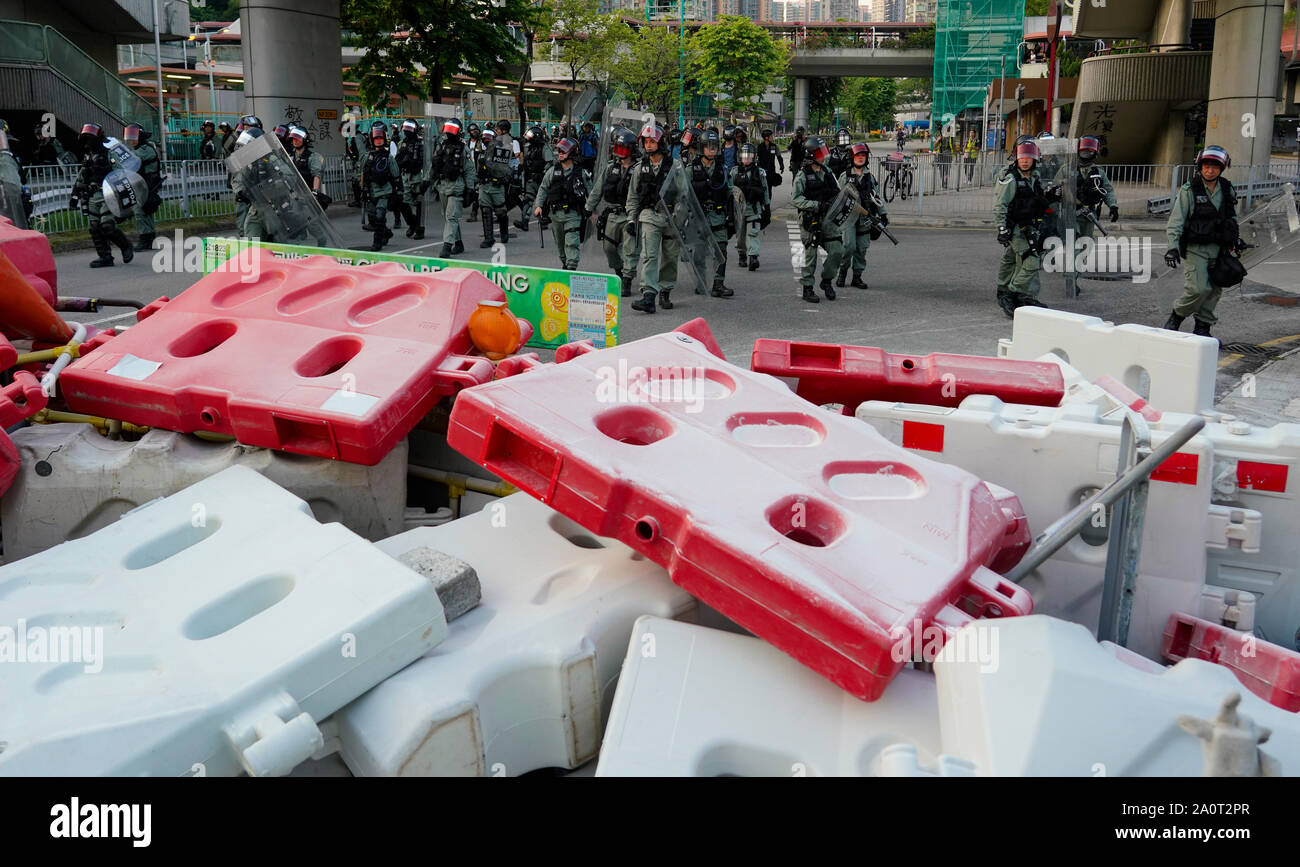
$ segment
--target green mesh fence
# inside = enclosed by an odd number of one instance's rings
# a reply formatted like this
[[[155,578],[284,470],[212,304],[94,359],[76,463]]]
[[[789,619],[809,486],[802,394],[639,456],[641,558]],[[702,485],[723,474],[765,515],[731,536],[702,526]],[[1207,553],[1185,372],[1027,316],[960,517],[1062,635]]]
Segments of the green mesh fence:
[[[942,126],[946,115],[959,116],[964,109],[982,107],[989,83],[1000,75],[1004,56],[1010,75],[1016,70],[1016,50],[1023,37],[1024,17],[1024,0],[938,0],[933,88],[933,117],[935,124]]]

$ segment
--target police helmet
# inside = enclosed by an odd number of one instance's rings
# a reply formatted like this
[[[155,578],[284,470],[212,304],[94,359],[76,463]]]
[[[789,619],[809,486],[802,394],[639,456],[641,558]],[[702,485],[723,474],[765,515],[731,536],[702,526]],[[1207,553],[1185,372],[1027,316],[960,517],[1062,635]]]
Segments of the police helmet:
[[[699,144],[699,148],[702,153],[710,148],[718,150],[720,146],[719,138],[716,132],[707,131],[700,137]]]
[[[241,131],[236,141],[235,148],[238,149],[249,144],[256,139],[264,135],[264,131],[259,127],[253,127],[251,126]]]
[[[746,143],[741,146],[739,153],[739,160],[742,165],[751,165],[756,157],[757,150],[753,144]]]
[[[1023,158],[1031,158],[1036,161],[1041,159],[1041,152],[1036,142],[1031,140],[1017,144],[1014,154],[1016,160]]]
[[[496,136],[496,132],[490,127],[482,130],[480,137],[483,142],[490,142],[494,140]]]
[[[1196,161],[1198,170],[1203,162],[1210,162],[1219,165],[1221,169],[1225,170],[1230,167],[1230,158],[1228,153],[1223,147],[1211,145],[1204,148],[1198,155]]]
[[[805,145],[805,154],[818,164],[822,164],[829,157],[830,149],[822,138],[814,136],[808,139]]]
[[[566,137],[557,143],[555,150],[557,161],[564,161],[570,159],[578,144],[576,140],[572,138]]]
[[[444,122],[442,128],[443,133],[450,136],[460,136],[462,129],[461,122],[455,118],[447,118]]]
[[[415,121],[410,119],[403,120],[401,127],[401,131],[407,135],[415,135],[418,131],[418,127]]]
[[[122,137],[124,142],[138,142],[144,129],[138,123],[128,123],[124,128]]]
[[[1100,140],[1094,136],[1087,135],[1080,138],[1077,147],[1077,151],[1080,161],[1089,162],[1095,159],[1100,151]]]
[[[305,129],[299,126],[291,124],[288,128],[287,137],[295,147],[305,145],[308,139],[308,134]],[[372,140],[374,136],[374,130],[372,127]]]
[[[852,146],[851,153],[851,159],[853,159],[856,166],[856,157],[861,156],[868,159],[870,156],[870,149],[868,145],[864,143],[857,143]],[[864,160],[864,165],[866,164]]]
[[[610,144],[611,155],[617,158],[625,158],[634,155],[637,142],[637,137],[632,131],[623,127],[617,127],[612,134]]]
[[[837,146],[846,146],[850,144],[851,140],[851,132],[846,128],[841,127],[836,134],[836,142]]]
[[[652,122],[646,124],[642,129],[639,138],[648,145],[651,141],[655,143],[655,149],[657,150],[664,136],[664,130],[660,126]]]

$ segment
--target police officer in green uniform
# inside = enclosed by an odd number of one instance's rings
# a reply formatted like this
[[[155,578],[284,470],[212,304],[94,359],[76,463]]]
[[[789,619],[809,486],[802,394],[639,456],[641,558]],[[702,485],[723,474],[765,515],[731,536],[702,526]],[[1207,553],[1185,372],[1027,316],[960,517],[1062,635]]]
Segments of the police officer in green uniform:
[[[843,288],[850,264],[853,274],[850,286],[866,290],[869,286],[861,279],[866,266],[865,256],[873,239],[873,222],[870,216],[860,215],[846,223],[844,235],[845,255],[838,273],[836,285]],[[888,225],[888,218],[883,203],[879,203],[876,193],[878,189],[877,182],[869,167],[870,149],[865,143],[857,143],[851,148],[851,166],[839,179],[841,187],[852,183],[858,194],[858,202],[865,211],[877,217],[882,225]],[[879,237],[879,229],[875,229],[875,237]]]
[[[228,179],[228,183],[236,194],[236,232],[241,237],[266,238],[265,226],[259,221],[257,235],[248,232],[247,223],[251,202],[247,194],[237,187],[232,179]],[[250,136],[241,142],[240,138],[247,128],[262,130],[261,120],[253,116],[246,116],[240,120],[240,134],[230,133],[222,146],[223,159],[228,158],[235,148],[258,136]],[[223,122],[222,127],[229,131],[229,125]]]
[[[631,304],[632,309],[651,314],[656,312],[656,292],[663,309],[673,309],[670,294],[675,285],[678,261],[681,254],[680,245],[669,226],[668,218],[655,210],[664,192],[664,186],[674,161],[665,149],[665,132],[658,124],[650,123],[643,127],[639,138],[645,153],[634,169],[625,209],[629,218],[627,229],[640,239],[641,250],[639,276],[642,298]],[[670,191],[677,196],[685,194],[685,189]]]
[[[311,146],[310,136],[304,128],[296,125],[287,126],[285,139],[288,145],[288,153],[296,169],[308,188],[322,205],[322,210],[330,201],[323,198],[323,182],[324,160]],[[327,246],[328,241],[321,233],[314,236],[317,246]],[[276,127],[277,135],[280,127]]]
[[[759,261],[761,223],[765,209],[770,206],[770,193],[768,176],[764,168],[757,164],[757,148],[749,142],[741,145],[737,165],[731,170],[730,179],[733,190],[739,190],[744,200],[744,227],[737,226],[739,266],[747,266],[750,271],[758,271]]]
[[[161,205],[161,191],[163,180],[161,173],[161,160],[156,145],[151,141],[149,132],[143,130],[140,125],[132,123],[125,126],[123,134],[123,142],[135,152],[142,162],[138,172],[147,184],[147,195],[145,200],[134,207],[134,215],[139,237],[133,249],[138,252],[151,249],[156,233],[153,215]]]
[[[463,209],[474,199],[477,174],[474,158],[462,135],[461,122],[454,118],[447,118],[442,125],[442,138],[432,156],[431,181],[436,181],[436,188],[443,204],[444,220],[443,241],[439,256],[443,258],[464,252],[460,225]]]
[[[400,208],[408,224],[406,237],[419,240],[425,237],[423,221],[423,197],[429,181],[425,176],[424,153],[424,144],[418,124],[413,120],[407,119],[402,122],[396,160],[402,185]]]
[[[270,241],[275,240],[267,229],[261,212],[244,190],[244,185],[247,175],[242,174],[229,177],[229,182],[235,193],[237,208],[236,214],[238,234],[253,240]],[[237,136],[234,150],[238,150],[265,134],[261,127],[249,126]]]
[[[564,138],[556,145],[556,161],[544,174],[535,200],[533,214],[539,217],[549,212],[554,240],[563,268],[569,270],[577,270],[581,249],[581,233],[584,221],[589,214],[585,209],[591,190],[590,176],[574,161],[578,144],[574,138]]]
[[[1109,221],[1114,224],[1119,218],[1118,204],[1114,189],[1104,169],[1095,164],[1100,148],[1100,140],[1094,136],[1082,136],[1077,146],[1079,164],[1076,181],[1076,201],[1080,207],[1087,207],[1097,219],[1104,203],[1109,209]],[[1096,228],[1092,220],[1082,219],[1078,221],[1079,235],[1093,237]]]
[[[735,230],[731,186],[727,171],[719,157],[721,148],[717,133],[705,132],[700,141],[700,157],[687,169],[692,189],[703,210],[719,248],[723,252],[714,275],[711,293],[713,297],[731,297],[735,292],[724,284],[727,257],[725,253],[729,239]],[[701,278],[707,280],[709,276],[701,274]]]
[[[93,269],[115,265],[111,250],[111,243],[119,246],[124,264],[131,262],[134,255],[131,244],[117,224],[114,216],[105,201],[102,189],[103,181],[113,169],[102,128],[96,123],[86,123],[81,129],[78,140],[83,153],[80,173],[72,191],[69,207],[76,210],[79,206],[89,220],[90,237],[99,256],[89,264]]]
[[[528,231],[530,210],[526,204],[534,201],[537,195],[541,180],[548,166],[554,160],[554,154],[546,134],[541,126],[535,125],[523,133],[524,144],[521,161],[523,178],[523,201],[526,205],[521,208],[521,219],[516,221],[514,225],[524,231]]]
[[[382,121],[374,121],[370,130],[371,148],[364,158],[362,166],[362,188],[366,196],[368,219],[373,231],[371,251],[378,252],[394,234],[387,226],[387,208],[390,199],[401,183],[397,164],[390,151],[387,127]]]
[[[508,133],[501,133],[489,127],[482,131],[483,150],[480,157],[479,190],[478,200],[481,213],[484,237],[480,247],[491,247],[495,242],[495,227],[500,227],[501,243],[508,242],[508,224],[507,193],[513,176],[514,140]]]
[[[998,226],[997,241],[1006,248],[1001,260],[997,280],[997,303],[1009,318],[1017,307],[1028,305],[1042,307],[1047,306],[1039,301],[1042,242],[1045,233],[1044,218],[1052,201],[1059,200],[1059,192],[1054,193],[1044,186],[1037,164],[1041,156],[1038,144],[1027,136],[1017,143],[1014,154],[1015,162],[1005,168],[996,186],[995,220]]]
[[[1168,250],[1164,258],[1169,267],[1175,268],[1182,262],[1184,270],[1184,293],[1175,303],[1164,328],[1178,331],[1186,316],[1194,316],[1193,334],[1211,337],[1210,328],[1218,321],[1214,311],[1223,289],[1213,284],[1209,274],[1210,263],[1223,251],[1236,248],[1239,240],[1236,207],[1237,198],[1232,184],[1220,174],[1230,166],[1230,158],[1226,150],[1218,146],[1206,146],[1197,157],[1198,174],[1182,186],[1173,204],[1167,226]]]
[[[823,231],[822,220],[840,190],[837,180],[823,165],[830,155],[830,149],[821,137],[810,137],[804,145],[804,162],[794,181],[792,189],[792,202],[801,214],[801,241],[803,248],[803,262],[801,272],[802,299],[814,304],[820,301],[813,288],[818,246],[825,249],[827,257],[821,273],[820,286],[828,300],[835,300],[836,296],[831,277],[837,271],[843,255],[842,237],[827,230]]]
[[[632,131],[621,126],[612,131],[610,139],[610,156],[595,179],[585,207],[589,213],[597,214],[597,230],[611,271],[622,276],[622,297],[631,297],[631,285],[635,278],[639,250],[635,233],[627,230],[628,216],[625,208],[628,190],[634,167],[636,136]]]

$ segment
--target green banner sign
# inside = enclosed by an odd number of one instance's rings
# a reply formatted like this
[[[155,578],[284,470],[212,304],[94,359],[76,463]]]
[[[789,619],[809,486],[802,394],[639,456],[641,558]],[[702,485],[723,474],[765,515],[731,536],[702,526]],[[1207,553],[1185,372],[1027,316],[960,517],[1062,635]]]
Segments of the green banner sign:
[[[448,268],[465,268],[480,271],[505,291],[510,311],[533,325],[533,334],[527,345],[533,347],[554,348],[569,342],[590,339],[597,348],[617,345],[621,280],[617,275],[405,255],[260,242],[259,247],[279,258],[290,259],[324,255],[346,265],[366,265],[381,262],[396,262],[414,272],[433,272]],[[204,237],[204,273],[209,273],[254,242],[247,239]]]

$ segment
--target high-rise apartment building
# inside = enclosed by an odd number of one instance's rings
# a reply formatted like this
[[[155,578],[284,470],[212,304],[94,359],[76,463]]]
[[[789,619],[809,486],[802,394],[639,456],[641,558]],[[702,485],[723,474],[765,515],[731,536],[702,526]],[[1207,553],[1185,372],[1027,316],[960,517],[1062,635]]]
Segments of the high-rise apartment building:
[[[905,0],[904,21],[912,22],[934,23],[936,18],[936,10],[937,0]]]

